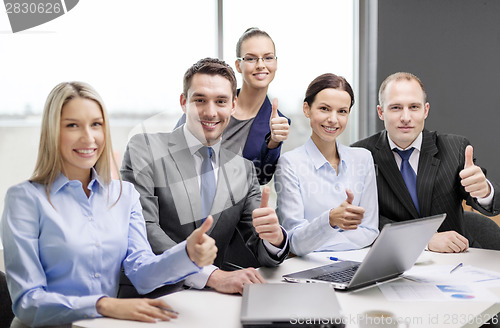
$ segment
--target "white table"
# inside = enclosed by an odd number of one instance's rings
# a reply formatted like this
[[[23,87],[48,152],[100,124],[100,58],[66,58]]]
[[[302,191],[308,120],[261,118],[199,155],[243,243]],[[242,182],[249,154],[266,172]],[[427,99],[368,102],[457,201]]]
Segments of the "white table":
[[[500,312],[500,302],[412,302],[393,302],[386,300],[377,286],[372,286],[349,292],[337,292],[337,296],[347,321],[347,328],[357,327],[358,315],[369,310],[383,310],[392,312],[399,318],[403,318],[410,322],[410,327],[479,327],[495,314]],[[230,328],[241,327],[239,320],[241,305],[241,295],[226,295],[207,290],[200,291],[194,290],[186,290],[162,297],[168,303],[181,314],[178,318],[170,322],[158,322],[154,327],[226,327]],[[282,282],[282,275],[288,273],[332,262],[326,258],[331,255],[345,259],[362,260],[368,249],[348,252],[316,253],[287,260],[277,268],[262,268],[258,270],[268,282]],[[465,265],[470,265],[489,270],[500,272],[500,252],[470,248],[466,253],[454,254],[442,254],[425,251],[426,265],[445,264],[455,265],[461,262]],[[151,324],[105,318],[78,321],[72,325],[76,328],[151,327]],[[489,289],[500,298],[500,287]]]

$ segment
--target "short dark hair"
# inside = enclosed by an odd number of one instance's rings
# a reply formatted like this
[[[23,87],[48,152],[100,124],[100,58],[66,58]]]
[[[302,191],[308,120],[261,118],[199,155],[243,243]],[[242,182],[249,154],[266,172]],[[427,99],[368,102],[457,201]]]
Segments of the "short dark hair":
[[[219,75],[227,79],[231,84],[232,89],[233,99],[236,97],[237,83],[235,75],[233,70],[230,66],[220,59],[207,57],[198,61],[187,70],[184,75],[183,84],[183,93],[187,98],[187,93],[191,85],[192,78],[196,74]]]
[[[245,30],[245,31],[240,37],[236,45],[236,58],[241,57],[241,47],[243,42],[248,39],[257,36],[263,36],[269,38],[273,44],[274,50],[276,53],[276,50],[274,42],[267,32],[263,31],[256,27],[252,27]]]
[[[325,73],[315,78],[308,86],[304,100],[310,107],[314,101],[317,94],[324,89],[330,88],[335,89],[339,89],[345,91],[349,94],[351,99],[350,108],[352,108],[354,101],[354,94],[352,89],[350,85],[344,77],[340,76],[330,73]]]

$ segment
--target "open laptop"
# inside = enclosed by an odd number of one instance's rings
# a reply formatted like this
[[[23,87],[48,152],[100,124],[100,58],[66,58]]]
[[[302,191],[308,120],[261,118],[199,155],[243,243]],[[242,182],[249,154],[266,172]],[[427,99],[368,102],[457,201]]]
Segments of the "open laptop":
[[[436,216],[394,223],[386,224],[362,262],[348,261],[341,261],[307,270],[285,275],[282,277],[289,282],[298,282],[331,283],[335,289],[344,290],[358,288],[397,277],[405,271],[411,268],[447,215],[441,214]]]
[[[243,291],[242,306],[240,318],[243,327],[247,328],[260,327],[326,327],[345,327],[344,321],[341,314],[341,309],[336,297],[334,288],[330,285],[326,284],[303,284],[272,283],[268,284],[245,284]]]

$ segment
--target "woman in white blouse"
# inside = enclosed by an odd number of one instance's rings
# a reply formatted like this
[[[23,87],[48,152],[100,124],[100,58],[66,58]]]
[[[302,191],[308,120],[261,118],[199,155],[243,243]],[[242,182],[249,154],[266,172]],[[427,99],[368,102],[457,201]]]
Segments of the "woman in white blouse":
[[[378,235],[378,204],[375,171],[372,157],[369,151],[359,148],[352,148],[340,144],[337,138],[345,129],[354,100],[352,88],[344,78],[333,74],[323,74],[312,81],[307,89],[303,105],[304,115],[309,119],[312,132],[311,137],[304,145],[286,153],[279,159],[275,176],[275,184],[278,206],[277,213],[283,227],[287,230],[293,253],[300,256],[315,251],[339,251],[357,249],[370,245]]]

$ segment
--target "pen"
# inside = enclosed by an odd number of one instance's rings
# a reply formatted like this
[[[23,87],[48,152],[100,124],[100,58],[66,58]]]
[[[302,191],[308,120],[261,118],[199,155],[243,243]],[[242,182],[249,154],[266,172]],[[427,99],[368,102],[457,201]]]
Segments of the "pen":
[[[176,311],[165,307],[159,307],[161,310],[175,314],[179,315],[178,314],[180,313]]]
[[[225,264],[234,269],[239,270],[244,269],[244,268],[238,265],[234,264],[230,262],[226,262]]]
[[[344,260],[337,257],[329,256],[331,257],[326,257],[329,259],[333,261],[344,261]]]
[[[458,265],[453,268],[450,272],[450,274],[457,270],[458,269],[463,266],[463,263],[459,263]]]

